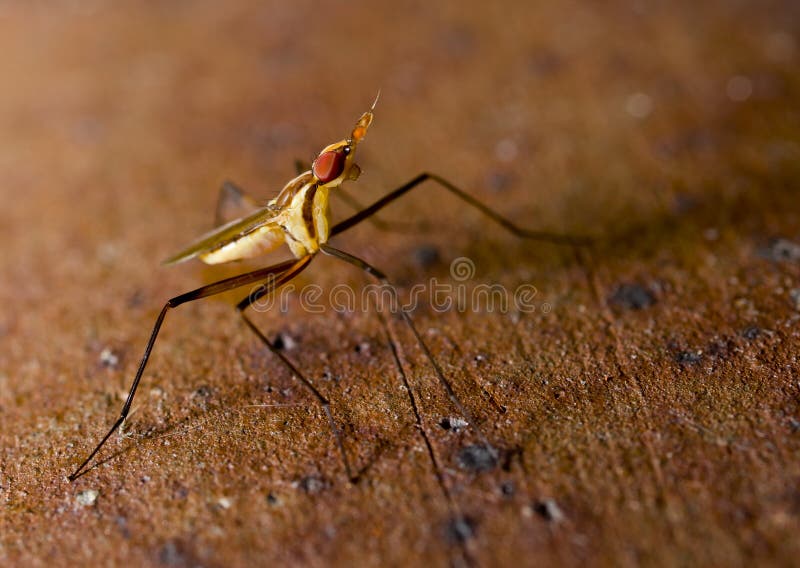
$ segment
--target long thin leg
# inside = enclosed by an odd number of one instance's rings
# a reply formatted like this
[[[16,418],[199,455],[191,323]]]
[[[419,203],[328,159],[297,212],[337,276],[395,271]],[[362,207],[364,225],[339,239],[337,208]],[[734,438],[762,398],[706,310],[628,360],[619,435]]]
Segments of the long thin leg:
[[[368,219],[378,230],[389,232],[412,234],[427,230],[429,225],[424,221],[417,223],[409,223],[385,221],[377,216],[373,216]],[[364,209],[364,205],[357,199],[348,193],[346,188],[341,186],[336,190],[335,194],[341,201],[356,211],[360,211]]]
[[[294,275],[305,267],[313,257],[308,256],[298,260],[291,260],[244,274],[224,279],[218,282],[207,285],[175,297],[167,301],[158,316],[146,346],[145,351],[130,389],[127,399],[117,420],[91,453],[84,461],[69,477],[70,482],[75,480],[114,432],[118,429],[128,415],[137,389],[161,327],[168,311],[182,304],[221,293],[256,282],[267,280],[273,288],[279,282],[283,283],[285,274]]]
[[[333,226],[330,235],[332,237],[348,229],[373,215],[415,187],[427,180],[434,181],[468,204],[474,207],[518,237],[549,242],[557,244],[578,245],[587,245],[592,242],[590,238],[530,230],[519,227],[484,204],[445,179],[437,175],[425,172],[420,174],[405,184],[387,194],[363,210]]]
[[[482,432],[469,412],[462,404],[444,373],[423,339],[406,310],[400,309],[401,316],[412,332],[426,357],[433,368],[438,379],[454,406],[465,418],[469,423],[473,425],[479,438],[492,455],[496,456],[496,452]],[[388,279],[385,274],[365,261],[350,254],[326,244],[321,244],[319,248],[322,252],[355,266],[368,273],[389,289],[394,297],[395,305],[400,305],[398,294],[396,288]]]

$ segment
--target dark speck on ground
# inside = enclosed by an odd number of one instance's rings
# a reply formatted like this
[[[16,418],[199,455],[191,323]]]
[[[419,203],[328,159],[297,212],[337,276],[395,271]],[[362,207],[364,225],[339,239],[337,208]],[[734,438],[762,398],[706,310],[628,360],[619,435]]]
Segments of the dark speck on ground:
[[[452,431],[457,433],[467,426],[468,426],[468,422],[462,418],[452,417],[444,417],[438,424],[445,430]]]
[[[513,497],[516,493],[516,489],[515,485],[513,481],[506,481],[501,484],[501,492],[504,497],[509,498]]]
[[[455,543],[463,543],[474,537],[476,529],[476,523],[472,518],[465,516],[459,516],[450,520],[447,524],[445,531],[446,536],[448,541]]]
[[[544,519],[552,523],[557,524],[563,521],[565,518],[564,514],[559,506],[553,499],[543,499],[534,504],[534,510]]]
[[[428,269],[436,265],[441,261],[441,257],[438,248],[432,245],[421,245],[414,250],[413,256],[415,264],[421,268]]]
[[[656,301],[655,295],[649,290],[640,284],[630,283],[625,283],[619,285],[609,297],[608,301],[612,306],[625,309],[640,310],[654,305]]]
[[[677,363],[684,364],[694,364],[699,363],[702,359],[702,353],[696,352],[697,351],[682,350],[675,355],[675,359]]]
[[[478,473],[490,471],[495,468],[498,462],[497,450],[480,444],[463,447],[458,454],[457,460],[461,468],[467,471]]]
[[[313,476],[309,476],[302,479],[297,485],[305,492],[310,495],[319,494],[328,487],[328,482],[321,477]]]
[[[495,170],[486,175],[486,185],[492,192],[501,192],[511,187],[514,182],[514,175],[504,171]]]
[[[756,326],[749,326],[742,331],[742,337],[749,340],[753,340],[759,337],[762,332],[760,328]]]
[[[777,238],[770,241],[768,245],[759,252],[764,257],[777,262],[785,261],[796,262],[800,261],[800,244],[783,238]]]
[[[297,346],[297,342],[292,336],[285,332],[282,332],[278,334],[273,342],[273,345],[276,349],[289,351],[293,349]]]

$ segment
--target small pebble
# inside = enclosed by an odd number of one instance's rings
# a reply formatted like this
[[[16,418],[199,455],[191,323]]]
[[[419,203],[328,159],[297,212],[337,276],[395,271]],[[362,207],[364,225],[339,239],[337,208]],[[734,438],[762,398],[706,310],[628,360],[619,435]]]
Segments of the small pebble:
[[[762,256],[774,261],[785,261],[796,262],[800,261],[800,245],[787,239],[779,238],[772,240],[762,252]]]
[[[99,494],[97,490],[86,490],[79,493],[76,497],[76,501],[80,506],[87,507],[95,505],[97,498]]]
[[[553,499],[543,499],[535,504],[534,509],[542,518],[554,524],[558,524],[564,521],[565,517],[561,509]]]
[[[297,485],[304,491],[308,494],[311,495],[317,494],[321,492],[326,488],[327,484],[324,479],[317,477],[313,476],[309,476],[302,479]]]
[[[207,398],[211,396],[212,392],[211,388],[206,385],[202,385],[196,389],[192,393],[191,397],[203,398]]]
[[[456,433],[468,426],[469,423],[465,420],[461,418],[455,417],[446,417],[441,420],[439,424],[445,430],[451,430]]]
[[[446,528],[446,534],[449,541],[459,543],[463,543],[474,537],[476,528],[475,521],[468,517],[462,516],[458,516],[449,521]]]
[[[202,409],[203,410],[207,410],[208,406],[208,402],[212,394],[212,390],[207,386],[203,385],[193,391],[190,396],[190,399],[194,405]]]
[[[702,352],[686,351],[681,351],[676,354],[675,360],[681,364],[694,364],[700,362],[702,359]]]
[[[751,340],[755,339],[761,335],[761,329],[755,326],[750,326],[743,330],[742,335],[745,339]]]
[[[355,346],[355,352],[361,354],[370,354],[371,348],[371,346],[369,342],[364,341],[359,343]]]
[[[104,348],[101,352],[99,357],[102,365],[109,368],[117,368],[119,361],[119,357],[109,348]]]
[[[281,331],[276,338],[273,343],[273,345],[276,349],[289,351],[293,349],[297,346],[297,342],[287,333]]]

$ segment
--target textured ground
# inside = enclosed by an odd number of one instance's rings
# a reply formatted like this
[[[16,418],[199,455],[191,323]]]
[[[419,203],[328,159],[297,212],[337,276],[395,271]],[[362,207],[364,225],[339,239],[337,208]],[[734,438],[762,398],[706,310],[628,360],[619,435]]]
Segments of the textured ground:
[[[800,12],[793,2],[559,2],[536,8],[529,2],[273,3],[249,2],[64,2],[0,4],[0,235],[4,244],[0,269],[0,565],[414,565],[687,565],[794,564],[800,552],[800,362],[800,210],[797,199],[800,176]],[[299,279],[285,311],[258,313],[256,319],[331,400],[349,452],[363,473],[360,484],[348,484],[322,411],[231,312],[232,297],[187,305],[169,316],[123,438],[113,436],[96,467],[72,484],[65,480],[118,414],[152,324],[165,298],[235,271],[237,267],[161,267],[158,262],[210,227],[217,188],[226,177],[267,198],[293,174],[293,162],[344,136],[381,87],[377,117],[359,156],[365,173],[350,193],[366,203],[425,169],[445,175],[524,226],[601,236],[595,248],[579,250],[516,240],[431,184],[421,188],[381,216],[401,226],[387,232],[367,223],[336,239],[337,245],[369,259],[399,281],[406,297],[415,283],[443,282],[470,291],[477,285],[534,286],[533,311],[439,311],[425,302],[413,313],[423,335],[487,437],[503,450],[499,466],[487,472],[463,450],[476,442],[474,429],[445,428],[456,416],[410,333],[394,323],[398,360],[387,342],[387,326],[370,312],[304,311],[299,290],[310,284],[360,286],[367,281],[347,266],[322,257]],[[450,278],[450,262],[470,258],[475,272],[467,281]],[[412,386],[431,449],[424,444],[402,377]]]

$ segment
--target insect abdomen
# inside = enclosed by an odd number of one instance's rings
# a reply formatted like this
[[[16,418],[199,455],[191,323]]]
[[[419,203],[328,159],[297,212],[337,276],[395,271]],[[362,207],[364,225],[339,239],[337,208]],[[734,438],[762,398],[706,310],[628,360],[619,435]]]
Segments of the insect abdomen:
[[[213,251],[197,256],[207,264],[219,264],[235,260],[251,258],[263,255],[274,250],[284,243],[285,237],[280,227],[273,225],[265,225],[248,234]]]

